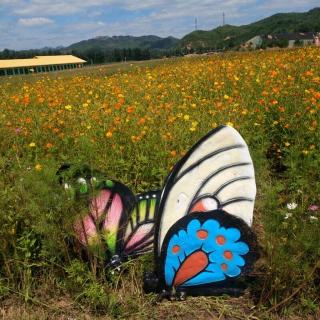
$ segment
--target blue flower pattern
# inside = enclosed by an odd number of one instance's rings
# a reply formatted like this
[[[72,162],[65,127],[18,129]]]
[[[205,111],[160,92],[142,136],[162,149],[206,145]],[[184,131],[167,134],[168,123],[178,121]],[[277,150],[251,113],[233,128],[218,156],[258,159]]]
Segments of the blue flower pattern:
[[[172,286],[175,275],[181,265],[189,255],[196,251],[202,250],[208,257],[208,265],[203,271],[183,283],[182,286],[191,286],[207,284],[224,280],[228,277],[235,277],[239,275],[241,271],[240,267],[245,266],[245,261],[242,256],[249,252],[249,248],[246,243],[239,241],[241,234],[239,230],[235,228],[227,228],[221,227],[218,221],[211,219],[205,221],[202,225],[198,219],[192,219],[187,226],[187,230],[181,230],[170,239],[167,251],[167,255],[165,261],[165,281],[168,286]],[[204,239],[198,236],[199,229],[207,235]]]

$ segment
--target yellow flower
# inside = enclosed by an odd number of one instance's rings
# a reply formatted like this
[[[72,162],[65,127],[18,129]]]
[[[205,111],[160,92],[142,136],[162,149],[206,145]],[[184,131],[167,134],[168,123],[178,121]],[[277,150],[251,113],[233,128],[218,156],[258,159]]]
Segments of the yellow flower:
[[[111,138],[113,134],[111,131],[107,131],[105,135],[106,135],[107,138]]]
[[[70,105],[66,105],[65,108],[66,110],[71,111],[72,110],[72,106]]]
[[[304,155],[308,155],[309,151],[307,150],[303,150],[302,152]]]
[[[186,121],[190,119],[190,116],[186,114],[186,116],[185,114],[183,118],[185,119],[183,120],[187,120]]]
[[[226,125],[232,127],[235,125],[231,122],[227,122]]]
[[[193,127],[196,127],[198,125],[198,121],[193,121],[192,124]]]
[[[230,99],[230,98],[226,93],[224,96],[225,101],[226,100]]]
[[[36,172],[37,171],[41,171],[42,169],[42,165],[40,164],[36,164],[35,167]]]
[[[290,146],[290,143],[289,142],[285,142],[285,146],[288,147]]]
[[[29,145],[29,147],[33,148],[37,146],[36,145],[34,142],[31,142]]]

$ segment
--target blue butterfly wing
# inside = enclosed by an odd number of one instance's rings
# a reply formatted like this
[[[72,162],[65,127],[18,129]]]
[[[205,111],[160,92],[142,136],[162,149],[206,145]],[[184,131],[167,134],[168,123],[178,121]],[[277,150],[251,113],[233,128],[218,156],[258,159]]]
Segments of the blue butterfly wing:
[[[166,287],[170,288],[174,287],[179,290],[188,290],[188,287],[198,287],[199,293],[205,288],[213,284],[219,284],[230,279],[235,279],[241,275],[246,274],[252,267],[257,255],[256,242],[255,237],[250,228],[241,220],[221,210],[213,210],[215,211],[194,213],[181,219],[174,225],[170,229],[165,238],[161,259],[163,262],[162,276]]]

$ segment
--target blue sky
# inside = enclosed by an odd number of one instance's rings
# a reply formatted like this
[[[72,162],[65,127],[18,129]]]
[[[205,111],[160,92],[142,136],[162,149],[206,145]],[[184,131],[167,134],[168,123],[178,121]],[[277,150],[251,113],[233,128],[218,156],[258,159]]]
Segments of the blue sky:
[[[0,51],[5,48],[14,49],[24,49],[61,46],[66,46],[78,41],[100,36],[127,35],[139,36],[152,34],[162,36],[170,36],[180,37],[194,30],[194,21],[196,16],[198,21],[198,29],[209,30],[222,24],[222,12],[226,13],[226,23],[236,25],[247,24],[280,12],[303,12],[320,5],[320,0],[293,0],[289,1],[275,0],[153,0],[146,1],[114,0],[0,0]]]

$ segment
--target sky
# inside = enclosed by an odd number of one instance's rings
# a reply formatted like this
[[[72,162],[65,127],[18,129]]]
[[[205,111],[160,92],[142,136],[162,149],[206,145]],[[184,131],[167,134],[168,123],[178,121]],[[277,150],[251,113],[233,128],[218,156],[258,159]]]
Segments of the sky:
[[[101,36],[126,35],[138,36],[145,35],[157,35],[163,37],[172,36],[180,38],[187,34],[195,29],[195,18],[197,18],[198,29],[205,30],[210,30],[222,24],[222,14],[225,13],[225,22],[234,25],[241,25],[250,23],[280,12],[304,12],[320,5],[320,0],[190,0],[154,0],[142,1],[120,0],[0,0],[0,51],[6,48],[15,50],[48,47],[66,46],[79,41]]]

